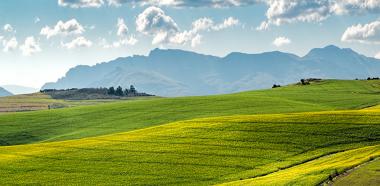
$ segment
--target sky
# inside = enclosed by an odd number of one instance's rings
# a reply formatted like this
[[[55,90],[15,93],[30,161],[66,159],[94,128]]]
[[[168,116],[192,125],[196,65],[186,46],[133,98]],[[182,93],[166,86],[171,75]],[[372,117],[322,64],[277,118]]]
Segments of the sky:
[[[38,88],[45,83],[54,81],[63,76],[69,69],[78,65],[93,65],[120,57],[135,55],[148,55],[153,48],[171,48],[180,49],[219,56],[225,56],[231,52],[258,53],[270,51],[280,51],[292,53],[303,56],[313,48],[318,48],[333,44],[343,48],[351,48],[356,51],[367,56],[380,58],[380,0],[374,0],[189,0],[0,0],[0,85],[7,85],[12,84]]]

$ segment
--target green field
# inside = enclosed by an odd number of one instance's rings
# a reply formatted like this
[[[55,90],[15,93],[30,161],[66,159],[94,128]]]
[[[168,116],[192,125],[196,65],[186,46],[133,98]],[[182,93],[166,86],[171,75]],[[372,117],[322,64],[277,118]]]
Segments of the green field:
[[[54,99],[50,96],[46,94],[42,93],[32,93],[34,94],[16,95],[17,96],[0,97],[0,114],[12,112],[20,112],[31,111],[44,110],[62,108],[78,106],[93,105],[104,103],[114,102],[119,101],[126,101],[126,99],[108,99],[86,100],[68,100]],[[150,97],[146,99],[151,99],[154,97]],[[143,98],[136,98],[139,99],[145,99]]]
[[[374,107],[380,103],[380,81],[347,81],[330,80],[313,83],[307,86],[293,85],[274,89],[215,96],[167,98],[110,103],[59,109],[0,115],[0,155],[0,184],[47,184],[100,185],[104,184],[169,185],[212,185],[216,184],[239,185],[316,185],[346,170],[380,156],[380,108]]]
[[[336,181],[334,181],[333,185],[339,186],[352,185],[361,185],[372,186],[376,186],[380,185],[380,178],[379,174],[380,170],[380,159],[379,159],[374,160],[374,161],[359,167],[351,173],[350,173],[346,176],[339,177]]]

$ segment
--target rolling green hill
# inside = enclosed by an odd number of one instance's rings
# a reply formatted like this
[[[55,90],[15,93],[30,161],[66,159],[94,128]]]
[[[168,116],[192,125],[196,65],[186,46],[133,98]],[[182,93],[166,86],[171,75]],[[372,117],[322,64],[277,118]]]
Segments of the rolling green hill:
[[[274,89],[239,93],[235,94],[214,96],[171,98],[112,103],[90,106],[22,113],[5,114],[0,117],[0,145],[25,144],[46,141],[57,141],[102,135],[133,130],[166,123],[188,119],[241,114],[283,113],[313,111],[349,109],[362,108],[380,103],[380,81],[347,81],[327,80],[329,81],[318,82],[307,86],[295,85]]]
[[[322,182],[332,174],[336,174],[380,155],[380,110],[373,111],[345,111],[285,114],[217,117],[213,118],[189,120],[134,131],[84,139],[16,146],[0,147],[0,182],[6,184],[50,184],[96,185],[109,183],[145,185],[207,185],[233,182],[229,184],[242,184],[238,180],[243,179],[242,183],[247,184],[251,183],[265,185],[277,183],[281,185],[292,184],[315,185]]]
[[[212,185],[216,184],[237,185],[317,185],[344,171],[380,156],[380,107],[375,105],[380,104],[380,81],[349,81],[328,80],[305,85],[292,85],[274,89],[215,96],[167,98],[110,103],[59,109],[0,115],[0,184],[43,184],[101,185],[111,183],[145,185]]]

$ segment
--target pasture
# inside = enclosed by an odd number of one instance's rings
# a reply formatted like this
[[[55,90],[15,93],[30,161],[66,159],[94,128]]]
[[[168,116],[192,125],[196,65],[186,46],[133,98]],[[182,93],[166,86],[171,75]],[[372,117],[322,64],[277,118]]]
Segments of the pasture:
[[[26,184],[48,185],[55,184],[88,185],[121,184],[152,185],[317,185],[347,170],[376,158],[380,157],[380,108],[376,105],[380,103],[380,81],[348,81],[328,80],[305,86],[294,85],[268,90],[252,91],[226,95],[150,99],[107,103],[58,109],[4,114],[0,115],[0,181],[3,185]],[[363,169],[357,169],[345,179],[356,179]],[[379,176],[377,171],[372,171],[373,176]],[[370,165],[366,170],[373,170]]]

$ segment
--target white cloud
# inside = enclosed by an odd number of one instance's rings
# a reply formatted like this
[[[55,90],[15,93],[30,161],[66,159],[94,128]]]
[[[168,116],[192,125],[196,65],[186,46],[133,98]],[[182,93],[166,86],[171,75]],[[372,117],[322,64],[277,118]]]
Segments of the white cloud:
[[[97,8],[101,7],[104,3],[104,1],[102,0],[58,0],[58,4],[61,6],[75,8]]]
[[[9,40],[3,40],[3,47],[4,45],[3,51],[5,52],[9,52],[14,50],[17,49],[18,43],[16,38],[14,37],[13,37]]]
[[[374,56],[374,57],[378,59],[380,59],[380,52],[378,53]]]
[[[24,44],[20,46],[20,50],[21,50],[23,55],[26,56],[31,56],[33,54],[41,51],[41,49],[38,42],[37,43],[35,39],[32,35],[31,37],[27,37],[25,40]]]
[[[151,6],[146,9],[140,14],[138,16],[136,20],[136,30],[146,35],[150,35],[154,36],[153,42],[151,43],[156,44],[166,41],[167,41],[169,36],[174,34],[178,32],[178,30],[179,30],[177,25],[171,17],[167,16],[164,12],[164,11],[157,7],[156,7]]]
[[[201,42],[202,35],[198,34],[202,31],[219,31],[236,25],[239,24],[239,20],[236,19],[232,17],[229,17],[219,24],[215,24],[213,20],[209,18],[201,18],[197,20],[192,23],[192,29],[190,30],[186,30],[182,32],[178,32],[169,38],[169,42],[176,44],[185,44],[190,41],[191,41],[191,46],[194,47],[200,44]]]
[[[59,35],[81,34],[85,31],[85,30],[81,24],[75,19],[71,19],[71,20],[65,22],[61,21],[58,21],[56,25],[52,28],[48,26],[45,26],[45,27],[41,29],[40,34],[46,36],[48,39],[54,36]]]
[[[271,25],[276,25],[278,26],[285,23],[299,22],[318,22],[323,20],[330,16],[331,12],[331,0],[269,0],[265,2],[269,5],[269,7],[266,13],[267,20],[261,23],[261,25],[256,29],[263,30],[267,29]]]
[[[128,31],[128,28],[124,21],[124,19],[120,18],[118,18],[117,27],[118,28],[117,31],[117,35],[119,36],[123,36],[127,35]]]
[[[347,42],[354,42],[367,43],[380,44],[380,21],[376,21],[363,25],[362,24],[354,25],[346,29],[341,38],[342,41]]]
[[[200,44],[202,36],[199,33],[202,31],[217,31],[225,29],[233,26],[239,24],[239,20],[232,17],[227,18],[223,22],[219,24],[215,24],[211,18],[204,17],[194,21],[192,24],[192,28],[189,30],[180,31],[176,23],[170,16],[166,15],[164,11],[157,7],[150,7],[146,9],[137,17],[136,22],[137,28],[136,30],[146,35],[153,36],[152,44],[160,44],[164,43],[171,44],[178,44],[182,45],[190,42],[193,47]]]
[[[236,19],[232,17],[230,17],[226,19],[222,22],[224,23],[219,24],[214,26],[213,29],[218,31],[221,30],[234,26],[239,24],[239,20]]]
[[[259,27],[256,28],[259,30],[263,30],[268,29],[269,26],[274,25],[278,26],[283,24],[297,22],[320,22],[324,20],[333,15],[361,14],[370,13],[378,13],[380,10],[380,0],[268,0],[266,1],[261,1],[266,3],[268,7],[266,14],[267,20],[262,22]]]
[[[275,45],[277,47],[281,47],[285,45],[287,45],[291,43],[291,40],[289,38],[283,37],[278,37],[273,41],[273,45]]]
[[[253,4],[261,0],[104,0],[104,2],[108,2],[109,5],[114,6],[120,6],[126,3],[132,4],[133,6],[137,5],[142,6],[157,6],[180,7],[213,7],[215,8],[228,7],[245,6]],[[82,7],[98,7],[104,5],[103,1],[99,0],[98,1],[92,0],[59,0],[65,3],[71,7],[75,8]]]
[[[120,18],[119,17],[116,25],[117,29],[116,34],[118,36],[118,40],[111,43],[111,44],[107,42],[107,40],[103,38],[104,39],[101,39],[100,45],[104,48],[118,48],[124,46],[131,46],[135,45],[138,41],[133,35],[129,36],[128,35],[128,28],[126,24],[125,23],[124,19]]]
[[[214,21],[212,19],[205,17],[203,18],[201,18],[193,22],[192,25],[193,29],[191,29],[195,32],[206,30],[207,30],[211,29],[214,25]]]
[[[3,27],[3,30],[6,32],[13,32],[14,30],[12,26],[13,25],[7,24],[6,23]]]
[[[334,4],[332,6],[332,10],[337,14],[354,14],[373,13],[378,13],[380,10],[380,1],[376,0],[336,0]]]
[[[92,46],[92,42],[91,41],[87,39],[82,36],[80,36],[76,38],[75,39],[68,43],[62,43],[62,46],[68,49],[72,49],[80,47],[84,48],[85,47],[90,47]]]
[[[193,38],[192,37],[191,43],[191,47],[194,47],[192,48],[196,47],[196,46],[201,44],[201,42],[202,36],[198,34]]]

